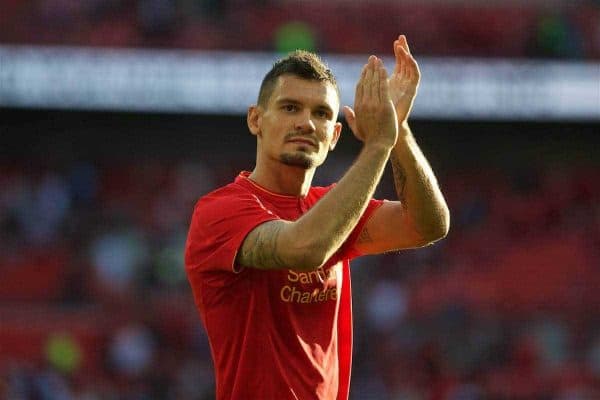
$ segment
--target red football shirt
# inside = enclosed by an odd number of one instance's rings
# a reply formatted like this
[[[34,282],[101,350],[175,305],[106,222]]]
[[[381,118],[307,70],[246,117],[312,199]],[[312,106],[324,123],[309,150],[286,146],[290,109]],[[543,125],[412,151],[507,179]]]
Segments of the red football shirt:
[[[286,196],[270,192],[248,179],[249,172],[243,172],[233,182],[201,198],[195,206],[185,250],[186,271],[194,294],[196,304],[208,335],[215,369],[217,400],[242,400],[257,399],[346,400],[348,396],[352,347],[352,320],[349,260],[359,255],[352,246],[369,216],[383,202],[373,199],[349,239],[323,267],[310,273],[294,271],[293,266],[285,270],[262,270],[235,265],[236,254],[246,235],[259,224],[275,219],[296,220],[316,203],[331,187],[312,187],[305,197]]]

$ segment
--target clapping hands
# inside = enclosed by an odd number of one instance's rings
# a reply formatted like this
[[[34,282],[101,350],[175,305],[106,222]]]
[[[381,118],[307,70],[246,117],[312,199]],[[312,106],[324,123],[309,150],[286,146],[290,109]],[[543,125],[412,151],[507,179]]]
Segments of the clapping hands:
[[[393,43],[395,62],[394,71],[389,77],[381,59],[370,55],[368,62],[363,68],[360,78],[356,86],[354,110],[348,106],[344,107],[343,112],[350,127],[356,137],[363,142],[376,141],[387,145],[396,143],[398,132],[398,126],[406,123],[411,111],[414,100],[416,96],[420,80],[420,72],[417,62],[412,56],[405,36],[401,34]]]

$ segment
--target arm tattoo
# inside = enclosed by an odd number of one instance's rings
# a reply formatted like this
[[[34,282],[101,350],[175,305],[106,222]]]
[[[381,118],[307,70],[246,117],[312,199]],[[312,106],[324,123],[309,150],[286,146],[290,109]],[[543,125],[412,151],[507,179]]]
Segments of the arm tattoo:
[[[404,205],[406,207],[407,207],[405,195],[404,194],[406,182],[406,172],[404,168],[398,158],[392,154],[390,159],[392,164],[393,173],[395,186],[398,198]]]
[[[242,265],[260,268],[283,268],[287,265],[282,258],[278,248],[278,243],[280,232],[284,225],[284,222],[278,221],[273,221],[264,224],[254,229],[247,237],[244,241],[242,247],[239,261]]]
[[[373,241],[366,227],[364,227],[360,233],[358,237],[356,242],[359,243],[369,243],[373,242]]]

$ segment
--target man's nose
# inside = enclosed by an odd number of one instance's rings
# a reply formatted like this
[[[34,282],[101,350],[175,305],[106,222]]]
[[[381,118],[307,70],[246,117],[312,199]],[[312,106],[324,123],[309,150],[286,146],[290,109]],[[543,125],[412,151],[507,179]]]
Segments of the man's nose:
[[[316,127],[312,119],[312,116],[310,112],[306,111],[299,114],[297,119],[295,123],[295,130],[304,133],[311,133],[315,131]]]

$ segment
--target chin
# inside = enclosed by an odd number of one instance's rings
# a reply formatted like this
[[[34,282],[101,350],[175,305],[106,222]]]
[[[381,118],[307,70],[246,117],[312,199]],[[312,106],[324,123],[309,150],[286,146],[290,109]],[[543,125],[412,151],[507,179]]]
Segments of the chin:
[[[317,166],[316,160],[310,157],[303,153],[297,153],[293,154],[285,153],[280,156],[280,161],[285,165],[297,167],[305,169],[309,169],[313,168]]]

